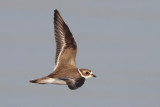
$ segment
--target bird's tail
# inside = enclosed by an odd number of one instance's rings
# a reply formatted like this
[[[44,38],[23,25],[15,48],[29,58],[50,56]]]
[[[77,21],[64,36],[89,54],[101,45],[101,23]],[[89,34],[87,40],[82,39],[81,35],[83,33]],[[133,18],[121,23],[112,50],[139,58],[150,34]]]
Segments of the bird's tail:
[[[46,76],[47,77],[43,77],[38,79],[30,80],[31,84],[32,83],[45,84],[49,83],[50,78]]]

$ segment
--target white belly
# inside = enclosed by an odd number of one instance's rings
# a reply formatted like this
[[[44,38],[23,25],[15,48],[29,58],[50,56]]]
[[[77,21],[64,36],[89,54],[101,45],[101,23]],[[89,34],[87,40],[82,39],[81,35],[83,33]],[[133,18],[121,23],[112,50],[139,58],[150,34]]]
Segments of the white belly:
[[[49,78],[49,80],[48,78],[46,82],[52,84],[65,85],[66,85],[66,82],[63,80],[58,79],[54,78]]]

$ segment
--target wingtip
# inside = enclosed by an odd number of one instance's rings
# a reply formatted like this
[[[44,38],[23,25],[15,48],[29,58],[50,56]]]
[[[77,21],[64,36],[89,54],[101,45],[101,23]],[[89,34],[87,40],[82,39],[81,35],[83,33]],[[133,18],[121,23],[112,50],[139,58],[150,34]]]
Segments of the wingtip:
[[[54,11],[54,19],[60,15],[59,11],[56,9]]]
[[[58,13],[58,10],[56,9],[55,8],[54,13]]]

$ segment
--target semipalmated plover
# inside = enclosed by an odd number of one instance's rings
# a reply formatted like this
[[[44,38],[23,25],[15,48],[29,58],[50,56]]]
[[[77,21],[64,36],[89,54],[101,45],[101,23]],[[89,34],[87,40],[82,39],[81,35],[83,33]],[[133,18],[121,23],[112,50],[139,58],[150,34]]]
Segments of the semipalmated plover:
[[[56,50],[55,65],[54,72],[53,72],[47,76],[40,78],[29,81],[32,83],[45,84],[53,84],[68,85],[69,88],[73,90],[78,88],[82,86],[87,78],[93,77],[97,77],[93,74],[92,74],[91,70],[87,69],[78,69],[76,65],[76,61],[77,47],[75,40],[69,28],[62,18],[58,10],[55,10],[54,13],[54,28],[56,44]]]

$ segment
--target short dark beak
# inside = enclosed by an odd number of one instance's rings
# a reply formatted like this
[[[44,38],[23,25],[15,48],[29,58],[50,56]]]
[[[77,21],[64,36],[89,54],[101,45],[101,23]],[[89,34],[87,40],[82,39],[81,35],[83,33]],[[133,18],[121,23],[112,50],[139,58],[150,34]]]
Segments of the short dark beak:
[[[92,77],[96,77],[96,75],[92,74],[91,75]]]

